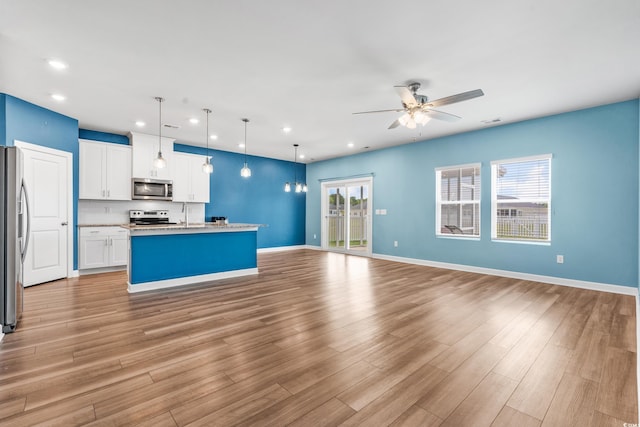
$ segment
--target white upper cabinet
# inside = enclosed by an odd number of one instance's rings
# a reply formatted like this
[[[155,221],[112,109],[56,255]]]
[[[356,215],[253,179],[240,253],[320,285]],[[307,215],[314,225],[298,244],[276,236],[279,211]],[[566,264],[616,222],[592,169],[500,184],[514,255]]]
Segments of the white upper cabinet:
[[[209,195],[210,185],[210,175],[202,171],[202,165],[205,161],[205,156],[174,152],[173,157],[174,166],[173,171],[173,201],[178,202],[208,203],[210,199]]]
[[[131,200],[131,164],[132,158],[131,147],[125,145],[92,141],[79,139],[79,199]]]
[[[171,180],[174,167],[173,162],[173,144],[175,140],[171,138],[162,137],[162,154],[166,161],[166,168],[159,169],[154,166],[154,161],[158,153],[160,144],[157,136],[131,132],[129,136],[132,149],[132,178],[145,178]]]

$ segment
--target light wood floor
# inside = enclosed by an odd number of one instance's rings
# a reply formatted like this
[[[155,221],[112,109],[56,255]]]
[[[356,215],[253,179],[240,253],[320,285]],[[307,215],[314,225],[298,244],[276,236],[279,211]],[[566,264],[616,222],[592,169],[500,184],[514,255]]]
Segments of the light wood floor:
[[[214,284],[128,295],[125,273],[107,273],[46,284],[26,289],[24,318],[17,332],[6,336],[0,346],[0,425],[140,425],[151,426],[216,425],[321,425],[518,426],[621,425],[637,422],[635,301],[633,297],[308,250],[259,255],[260,276],[225,280]]]

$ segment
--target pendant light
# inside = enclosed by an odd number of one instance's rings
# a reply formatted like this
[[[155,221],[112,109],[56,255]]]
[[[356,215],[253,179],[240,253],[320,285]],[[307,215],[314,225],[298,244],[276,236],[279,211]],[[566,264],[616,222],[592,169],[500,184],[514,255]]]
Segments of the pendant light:
[[[205,163],[203,163],[202,168],[203,172],[209,174],[213,173],[213,166],[210,161],[209,150],[209,114],[211,113],[211,109],[206,108],[202,110],[206,113],[207,126],[206,127],[206,150]]]
[[[159,169],[166,167],[166,161],[162,155],[162,137],[161,133],[162,127],[162,110],[161,106],[165,99],[161,97],[154,97],[159,103],[159,148],[158,155],[154,161],[154,166]]]
[[[247,159],[247,124],[250,120],[246,118],[241,119],[244,123],[245,130],[244,147],[244,165],[240,172],[241,176],[245,178],[251,177],[251,170],[248,166]]]
[[[296,193],[307,192],[307,187],[305,183],[298,182],[297,177],[297,150],[300,144],[293,144],[294,150],[294,182],[293,186]],[[284,188],[284,192],[290,192],[292,187],[290,182],[286,182]]]

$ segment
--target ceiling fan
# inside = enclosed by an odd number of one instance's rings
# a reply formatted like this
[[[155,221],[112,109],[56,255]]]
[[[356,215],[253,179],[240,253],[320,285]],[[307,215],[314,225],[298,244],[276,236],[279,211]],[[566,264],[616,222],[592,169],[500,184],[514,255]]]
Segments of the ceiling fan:
[[[403,108],[358,112],[352,114],[363,114],[385,112],[405,112],[387,128],[392,129],[402,125],[414,130],[417,124],[425,124],[433,118],[446,121],[453,122],[462,119],[459,116],[434,109],[434,107],[438,107],[472,99],[484,95],[483,91],[479,89],[465,92],[431,101],[429,101],[427,96],[418,94],[417,92],[421,85],[419,82],[413,82],[405,86],[394,86],[402,101]]]

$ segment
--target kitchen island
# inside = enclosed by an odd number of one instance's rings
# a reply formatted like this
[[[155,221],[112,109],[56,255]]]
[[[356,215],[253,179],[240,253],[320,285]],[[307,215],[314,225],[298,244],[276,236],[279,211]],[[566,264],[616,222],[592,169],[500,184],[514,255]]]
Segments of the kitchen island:
[[[234,224],[218,225],[211,223],[200,224],[154,225],[150,226],[132,225],[122,226],[130,230],[129,248],[128,289],[131,293],[198,283],[232,277],[257,274],[257,231],[260,225],[252,224]]]

